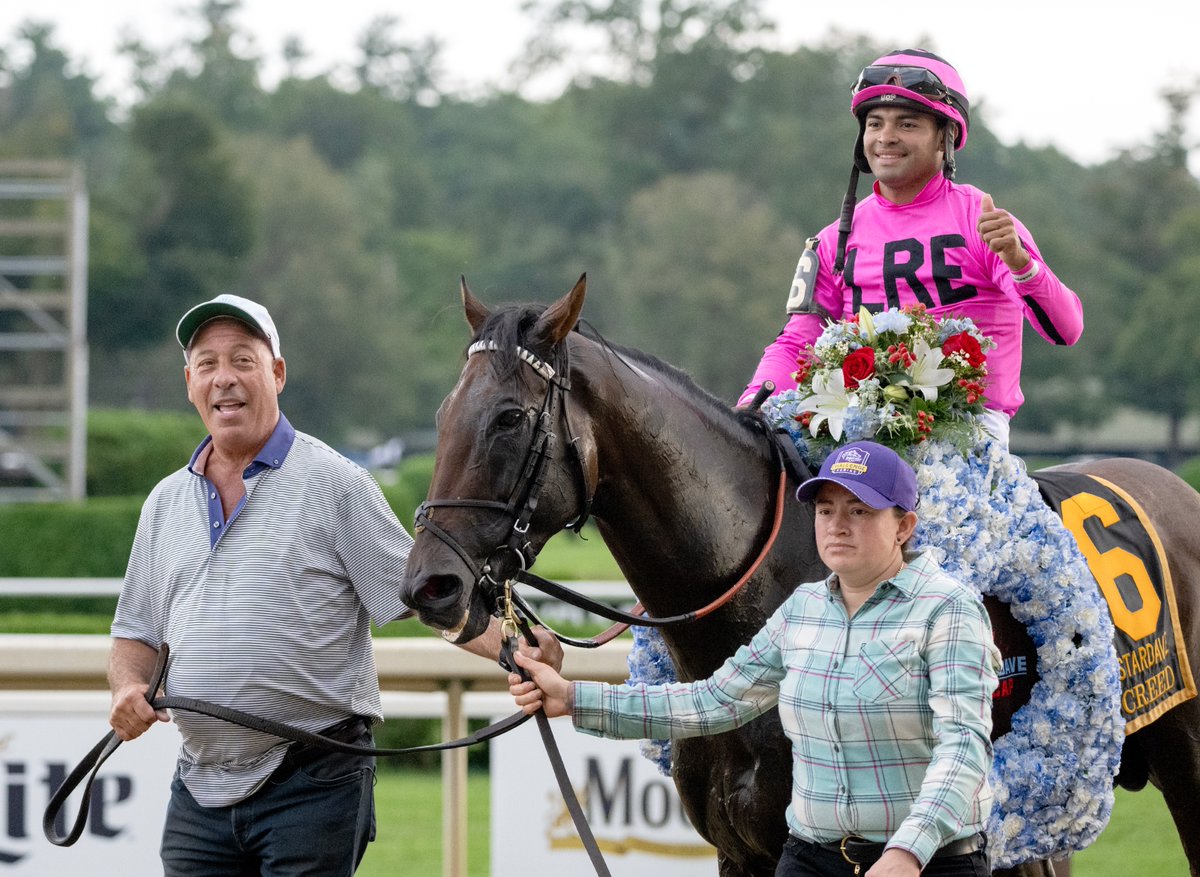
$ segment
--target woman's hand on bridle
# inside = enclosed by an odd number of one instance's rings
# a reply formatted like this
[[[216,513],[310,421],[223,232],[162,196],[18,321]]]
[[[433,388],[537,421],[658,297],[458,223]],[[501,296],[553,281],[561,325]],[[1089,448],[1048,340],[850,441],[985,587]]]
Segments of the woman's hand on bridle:
[[[517,705],[527,714],[532,715],[540,709],[550,718],[571,714],[573,706],[573,684],[565,679],[551,666],[518,653],[513,659],[530,677],[532,681],[524,681],[520,674],[514,673],[509,675],[509,689]]]

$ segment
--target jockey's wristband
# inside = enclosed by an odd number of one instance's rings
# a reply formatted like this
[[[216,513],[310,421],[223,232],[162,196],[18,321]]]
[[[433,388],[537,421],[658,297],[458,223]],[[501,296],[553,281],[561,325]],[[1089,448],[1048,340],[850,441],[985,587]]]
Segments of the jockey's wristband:
[[[1020,273],[1014,272],[1012,276],[1015,283],[1024,283],[1034,278],[1040,271],[1040,264],[1032,258],[1029,265]]]

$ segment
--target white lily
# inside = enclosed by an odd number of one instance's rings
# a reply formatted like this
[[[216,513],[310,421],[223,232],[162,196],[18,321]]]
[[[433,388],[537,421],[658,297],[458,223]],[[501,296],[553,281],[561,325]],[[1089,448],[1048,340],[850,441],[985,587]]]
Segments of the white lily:
[[[828,421],[830,434],[834,440],[841,440],[843,424],[850,401],[845,386],[843,373],[839,367],[823,372],[818,372],[813,375],[812,382],[813,393],[797,403],[797,410],[801,412],[811,411],[815,414],[809,425],[811,435],[815,437],[822,423]]]
[[[875,328],[873,318],[870,312],[864,307],[860,307],[858,315],[858,324],[860,328],[861,336],[867,346],[873,345],[878,335]]]
[[[954,376],[953,369],[939,367],[944,357],[941,347],[931,348],[923,338],[918,338],[913,344],[911,352],[915,359],[904,375],[893,382],[911,388],[914,393],[920,393],[929,402],[937,401],[938,388],[948,383]]]

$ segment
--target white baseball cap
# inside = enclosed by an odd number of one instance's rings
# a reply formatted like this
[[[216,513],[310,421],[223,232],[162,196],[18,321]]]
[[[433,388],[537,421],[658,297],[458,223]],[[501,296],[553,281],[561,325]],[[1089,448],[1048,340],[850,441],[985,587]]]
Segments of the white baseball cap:
[[[178,324],[176,332],[177,338],[185,353],[189,344],[202,325],[216,317],[232,317],[247,324],[257,333],[266,339],[275,358],[281,358],[279,335],[272,318],[264,306],[245,298],[230,294],[222,294],[207,302],[197,305],[185,313]]]

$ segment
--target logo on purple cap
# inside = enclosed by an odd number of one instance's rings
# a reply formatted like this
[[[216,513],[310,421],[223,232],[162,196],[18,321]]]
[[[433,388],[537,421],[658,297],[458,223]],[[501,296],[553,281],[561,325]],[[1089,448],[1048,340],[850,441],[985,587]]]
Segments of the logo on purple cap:
[[[867,474],[870,453],[855,447],[849,447],[840,451],[829,470],[830,474],[846,474],[856,476]]]

